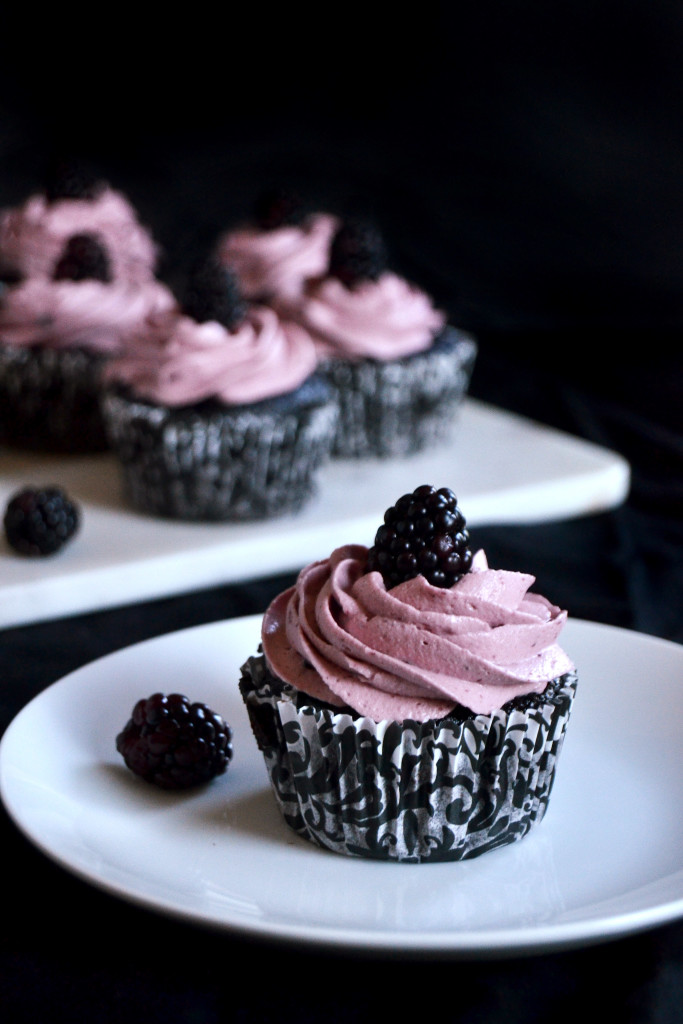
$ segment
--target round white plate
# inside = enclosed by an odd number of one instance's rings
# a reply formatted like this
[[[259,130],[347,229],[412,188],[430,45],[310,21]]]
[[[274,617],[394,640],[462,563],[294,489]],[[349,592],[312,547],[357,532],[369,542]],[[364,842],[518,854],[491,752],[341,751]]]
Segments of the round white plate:
[[[237,687],[240,665],[257,647],[260,615],[197,627],[126,648],[82,668],[45,690],[17,715],[0,743],[0,793],[14,822],[44,853],[78,876],[114,894],[163,913],[253,936],[367,950],[436,951],[455,956],[482,956],[547,951],[614,938],[669,922],[683,914],[683,773],[679,754],[683,727],[683,647],[637,633],[575,620],[567,626],[562,642],[579,666],[579,688],[549,808],[541,824],[520,842],[470,861],[429,865],[383,863],[345,857],[320,850],[292,833],[280,819]],[[180,690],[211,705],[231,722],[235,733],[235,754],[228,772],[200,792],[168,795],[130,774],[115,751],[115,738],[137,699],[158,690]]]

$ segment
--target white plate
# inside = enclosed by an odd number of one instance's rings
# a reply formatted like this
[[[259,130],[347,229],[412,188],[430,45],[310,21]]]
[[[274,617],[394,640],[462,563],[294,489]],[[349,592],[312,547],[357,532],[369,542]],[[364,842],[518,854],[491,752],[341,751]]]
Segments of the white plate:
[[[619,504],[627,494],[630,478],[628,464],[616,453],[467,398],[451,440],[434,452],[397,460],[332,461],[323,469],[318,493],[299,515],[262,523],[238,524],[198,524],[166,521],[132,512],[121,499],[118,469],[111,456],[60,458],[32,457],[5,452],[0,454],[0,511],[14,491],[25,484],[60,483],[83,507],[83,527],[76,539],[54,558],[33,560],[16,556],[0,539],[0,628],[186,592],[194,589],[295,570],[346,542],[371,543],[385,509],[404,493],[423,483],[454,487],[469,525],[534,522],[601,511]]]
[[[192,628],[119,651],[76,671],[35,698],[10,724],[0,745],[0,793],[15,823],[43,852],[80,877],[120,897],[173,916],[254,936],[367,950],[434,951],[455,956],[481,956],[552,950],[614,938],[669,922],[683,914],[683,774],[679,741],[683,730],[683,646],[628,631],[575,620],[567,626],[563,643],[579,666],[580,684],[551,801],[544,820],[522,841],[466,862],[426,865],[383,863],[351,858],[321,850],[292,833],[281,820],[236,687],[240,664],[257,646],[260,616]],[[211,705],[229,719],[235,731],[235,755],[228,772],[194,794],[166,794],[140,781],[124,767],[113,744],[135,701],[155,689],[180,690]]]

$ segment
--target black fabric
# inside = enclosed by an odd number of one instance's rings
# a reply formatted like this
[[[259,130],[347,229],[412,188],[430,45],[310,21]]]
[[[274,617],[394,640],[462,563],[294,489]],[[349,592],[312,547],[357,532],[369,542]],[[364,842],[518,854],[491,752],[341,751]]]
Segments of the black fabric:
[[[561,522],[476,529],[493,565],[535,572],[539,589],[576,615],[683,642],[683,458],[681,344],[683,320],[682,95],[683,8],[672,0],[530,3],[425,4],[402,17],[396,8],[348,4],[310,15],[299,5],[227,13],[225,26],[207,5],[156,14],[152,29],[122,7],[100,11],[6,12],[0,56],[0,206],[16,203],[41,184],[46,162],[56,149],[85,157],[131,197],[163,246],[162,275],[174,286],[222,228],[248,212],[260,185],[293,184],[323,208],[369,212],[383,225],[395,267],[431,291],[457,325],[477,335],[480,345],[471,394],[622,452],[633,465],[633,488],[623,507]],[[0,823],[5,889],[0,962],[0,1002],[5,1021],[275,1022],[403,1019],[408,996],[425,1016],[474,1024],[544,1021],[589,1008],[611,1020],[665,1024],[679,1020],[683,991],[683,925],[677,923],[589,948],[523,958],[444,963],[437,957],[395,959],[255,943],[170,920],[112,898],[58,868],[22,837],[3,811]],[[289,576],[4,631],[0,635],[0,730],[33,696],[69,670],[128,643],[193,624],[261,611]]]

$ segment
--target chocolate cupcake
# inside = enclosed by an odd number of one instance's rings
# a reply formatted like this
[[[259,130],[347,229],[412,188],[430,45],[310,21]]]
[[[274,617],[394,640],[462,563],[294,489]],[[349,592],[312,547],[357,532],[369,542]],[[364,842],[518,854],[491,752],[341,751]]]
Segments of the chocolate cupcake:
[[[66,453],[97,452],[108,447],[100,411],[101,373],[108,359],[123,349],[135,329],[175,305],[170,291],[153,275],[157,248],[125,198],[104,184],[67,176],[52,182],[46,192],[30,197],[23,206],[3,212],[0,224],[0,440],[9,445],[30,450]]]
[[[120,462],[126,496],[136,509],[153,515],[190,520],[253,520],[297,512],[314,493],[318,469],[329,456],[338,411],[329,385],[317,375],[315,348],[307,333],[295,325],[282,323],[272,309],[244,302],[233,276],[211,259],[194,271],[180,310],[137,337],[127,353],[107,366],[103,408],[109,441]]]
[[[488,568],[483,551],[472,557],[467,530],[452,492],[422,486],[392,507],[372,549],[350,544],[302,570],[295,586],[277,597],[264,616],[261,651],[243,665],[240,687],[276,800],[287,824],[298,834],[326,849],[351,856],[416,863],[468,859],[517,841],[542,820],[547,807],[576,688],[576,668],[556,641],[568,614],[529,590],[533,576]],[[387,530],[412,534],[410,548],[392,552]]]
[[[452,432],[459,407],[467,391],[478,349],[473,337],[446,322],[445,314],[436,308],[426,293],[390,269],[382,235],[373,224],[352,220],[340,225],[332,241],[327,273],[307,282],[300,296],[280,305],[280,312],[303,326],[314,336],[322,369],[337,395],[341,413],[332,454],[339,457],[400,457],[422,451],[445,440]]]

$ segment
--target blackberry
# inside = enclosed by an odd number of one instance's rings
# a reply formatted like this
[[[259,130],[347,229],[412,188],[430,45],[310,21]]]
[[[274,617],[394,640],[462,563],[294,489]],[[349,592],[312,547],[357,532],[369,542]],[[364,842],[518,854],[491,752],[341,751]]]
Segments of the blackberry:
[[[305,213],[304,205],[300,197],[294,192],[282,187],[276,187],[264,191],[258,196],[254,206],[253,214],[256,225],[263,230],[272,230],[283,226],[299,224],[304,219]]]
[[[190,273],[182,302],[183,313],[200,323],[215,319],[229,330],[234,330],[243,321],[247,311],[247,304],[243,297],[235,274],[212,257],[196,264]]]
[[[403,496],[385,512],[384,522],[377,531],[373,545],[369,550],[366,571],[379,571],[388,589],[421,574],[433,585],[439,587],[450,587],[471,569],[472,558],[466,521],[458,505],[456,496],[448,487],[437,489],[430,485],[424,485]]]
[[[374,223],[360,219],[350,219],[340,226],[334,236],[330,247],[329,274],[337,278],[348,287],[364,280],[376,281],[387,268],[387,254],[382,234]]]
[[[4,516],[4,527],[7,540],[11,547],[22,555],[33,557],[47,556],[55,553],[67,543],[79,528],[80,514],[77,507],[60,487],[50,486],[38,489],[27,487],[14,494],[9,501]]]
[[[91,233],[73,234],[68,240],[53,272],[54,281],[65,280],[77,281],[90,280],[97,280],[107,283],[113,279],[109,257],[106,250],[99,239]]]
[[[203,703],[190,701],[187,696],[177,693],[165,694],[158,692],[135,704],[129,720],[116,738],[116,748],[131,771],[151,783],[168,790],[184,789],[204,783],[225,772],[232,758],[232,730],[222,717]]]
[[[48,170],[45,185],[45,196],[50,203],[63,199],[95,199],[103,191],[105,184],[85,163],[75,160],[60,160],[55,161]]]

